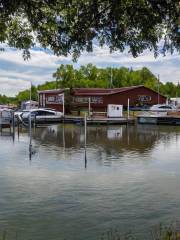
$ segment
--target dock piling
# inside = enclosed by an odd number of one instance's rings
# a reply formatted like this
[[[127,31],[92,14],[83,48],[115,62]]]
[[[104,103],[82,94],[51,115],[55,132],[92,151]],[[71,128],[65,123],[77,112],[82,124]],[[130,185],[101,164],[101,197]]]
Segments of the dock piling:
[[[30,111],[29,118],[29,158],[31,161],[32,151],[32,127],[31,129],[32,125],[31,118],[31,113]]]
[[[19,118],[17,118],[17,128],[18,138],[19,140],[19,134],[20,130],[19,127],[20,121],[19,123]]]
[[[15,116],[13,111],[12,116],[12,130],[13,142],[15,138]]]
[[[2,112],[0,112],[0,130],[2,136]]]
[[[130,116],[129,111],[129,97],[128,100],[127,109],[128,107],[127,111],[128,109],[128,121],[129,119],[129,114]]]
[[[87,150],[86,148],[87,140],[87,121],[86,114],[85,112],[84,121],[84,137],[85,135],[84,140],[84,152],[85,150],[84,154],[85,152],[84,158],[85,156],[85,168],[87,168],[87,152],[86,154]]]
[[[34,125],[34,131],[35,133],[36,125],[36,114],[34,117],[33,127]]]

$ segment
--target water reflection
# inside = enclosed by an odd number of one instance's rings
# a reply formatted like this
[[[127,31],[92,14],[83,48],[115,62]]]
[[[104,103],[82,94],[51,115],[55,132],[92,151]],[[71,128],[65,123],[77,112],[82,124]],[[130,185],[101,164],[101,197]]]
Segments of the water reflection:
[[[140,153],[146,152],[150,150],[155,146],[157,142],[162,140],[168,144],[174,134],[178,139],[178,134],[180,129],[172,127],[165,128],[156,126],[146,126],[138,125],[137,127],[131,126],[88,126],[87,131],[87,143],[89,148],[94,146],[102,148],[107,153],[112,150],[118,152],[124,150],[132,151],[136,151]],[[44,128],[37,128],[33,134],[33,138],[35,139],[38,144],[46,145],[50,148],[52,146],[63,147],[67,149],[75,148],[78,149],[84,147],[84,129],[82,126],[66,125],[55,125]]]
[[[20,233],[20,239],[35,239],[39,240],[48,239],[66,239],[81,240],[85,239],[94,240],[109,228],[117,228],[121,231],[135,230],[144,240],[144,236],[148,239],[146,232],[153,226],[161,222],[167,223],[180,218],[180,195],[178,189],[180,182],[180,127],[154,126],[87,126],[87,158],[88,162],[87,169],[84,169],[84,126],[64,125],[55,125],[42,128],[34,129],[32,143],[35,153],[32,157],[31,165],[28,161],[28,148],[29,140],[28,133],[23,128],[20,132],[19,139],[15,136],[14,144],[11,138],[0,136],[1,151],[0,158],[0,229],[6,228],[13,237],[16,230]]]

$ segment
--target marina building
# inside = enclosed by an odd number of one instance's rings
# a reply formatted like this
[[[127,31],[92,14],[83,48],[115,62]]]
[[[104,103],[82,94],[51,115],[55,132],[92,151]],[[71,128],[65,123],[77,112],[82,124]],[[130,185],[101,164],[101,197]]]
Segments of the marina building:
[[[51,90],[46,90],[38,91],[38,95],[39,107],[46,108],[51,108],[62,112],[63,110],[64,93],[64,90],[62,89],[55,89]]]
[[[73,109],[79,109],[79,110],[88,108],[90,103],[91,112],[92,111],[103,112],[107,112],[107,108],[109,104],[122,105],[126,108],[128,104],[128,98],[129,100],[129,105],[130,107],[141,106],[150,106],[158,103],[161,104],[166,103],[166,97],[142,85],[139,86],[134,86],[118,88],[111,89],[93,88],[78,88],[72,89],[71,94],[73,96],[73,100],[72,105]]]
[[[118,88],[109,89],[99,88],[76,88],[70,89],[68,93],[70,101],[70,109],[73,111],[85,111],[89,109],[93,112],[107,112],[108,105],[111,104],[118,105],[122,105],[126,108],[128,104],[128,98],[130,107],[143,106],[150,106],[158,103],[161,104],[166,103],[166,97],[153,90],[142,85],[138,86],[134,86]],[[64,90],[62,89],[56,89],[54,90],[49,90],[39,91],[39,106],[41,107],[52,108],[62,112],[63,108]],[[66,99],[65,101],[65,108],[66,106]],[[67,95],[67,90],[66,93]]]

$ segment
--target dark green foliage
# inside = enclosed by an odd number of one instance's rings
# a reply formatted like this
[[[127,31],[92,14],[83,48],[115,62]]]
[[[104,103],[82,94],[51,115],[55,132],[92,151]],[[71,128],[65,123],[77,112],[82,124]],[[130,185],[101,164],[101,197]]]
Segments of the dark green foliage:
[[[50,81],[52,82],[45,82],[44,84],[40,85],[37,86],[37,90],[41,90],[56,89],[57,87],[57,83],[54,81]]]
[[[17,104],[19,104],[23,101],[29,100],[30,98],[30,90],[26,90],[19,92],[17,96],[14,98],[16,99],[14,99]],[[32,100],[37,101],[38,99],[37,88],[34,86],[32,86],[31,91],[31,96]]]
[[[166,84],[159,82],[157,76],[153,75],[151,71],[145,67],[139,70],[135,70],[123,67],[119,68],[109,68],[111,67],[103,68],[98,68],[91,64],[85,66],[81,66],[79,70],[74,69],[72,65],[61,65],[53,75],[56,80],[57,86],[59,88],[87,87],[116,88],[130,86],[139,85],[143,85],[152,89],[158,92],[158,84],[160,89],[160,93],[170,97],[174,97],[179,96],[180,98],[180,84],[176,85],[171,82],[167,82]]]
[[[44,90],[60,88],[78,88],[82,87],[97,88],[116,88],[130,86],[139,85],[143,85],[157,91],[159,84],[160,93],[166,96],[171,97],[180,97],[180,84],[176,85],[171,82],[164,84],[161,82],[158,83],[158,79],[150,70],[145,67],[139,70],[135,70],[123,67],[119,68],[109,68],[111,67],[103,68],[98,68],[91,64],[85,65],[87,66],[82,66],[78,69],[74,69],[72,65],[64,65],[62,64],[56,71],[53,75],[56,81],[47,82],[43,84],[36,87],[32,85],[32,100],[38,100],[37,91],[40,90]],[[30,90],[25,90],[18,93],[18,95],[14,98],[9,98],[4,95],[0,95],[0,104],[13,103],[19,104],[20,102],[25,100],[29,100],[30,96]]]
[[[134,57],[138,56],[144,49],[149,49],[154,51],[156,56],[158,53],[158,42],[162,39],[164,40],[162,52],[177,50],[180,51],[180,7],[179,0],[122,0],[118,1],[112,0],[29,0],[0,0],[0,42],[6,42],[13,47],[24,50],[23,57],[26,59],[30,57],[29,50],[34,45],[39,42],[43,48],[49,48],[57,55],[66,55],[72,53],[74,58],[77,58],[83,50],[90,52],[93,50],[93,41],[95,40],[100,46],[107,45],[111,51],[118,50],[122,52],[127,46]]]

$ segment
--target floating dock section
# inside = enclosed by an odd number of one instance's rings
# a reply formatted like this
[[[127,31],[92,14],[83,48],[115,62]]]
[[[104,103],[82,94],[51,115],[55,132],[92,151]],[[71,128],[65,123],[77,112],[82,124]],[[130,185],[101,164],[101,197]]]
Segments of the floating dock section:
[[[97,117],[93,118],[87,117],[87,125],[117,125],[130,124],[134,124],[136,120],[129,118],[130,119],[122,117],[120,118],[113,118],[101,117]],[[84,117],[66,116],[65,117],[63,120],[64,123],[71,123],[80,124],[84,124]]]
[[[138,116],[137,117],[137,122],[140,124],[149,124],[166,125],[180,125],[180,115],[174,116],[176,115],[163,115],[165,116],[157,115],[140,115]]]
[[[135,123],[134,119],[120,118],[113,118],[101,117],[91,118],[87,117],[87,124],[90,125],[118,125],[129,124],[133,124]],[[67,116],[63,119],[64,123],[70,123],[83,124],[84,122],[84,117],[73,117]]]

